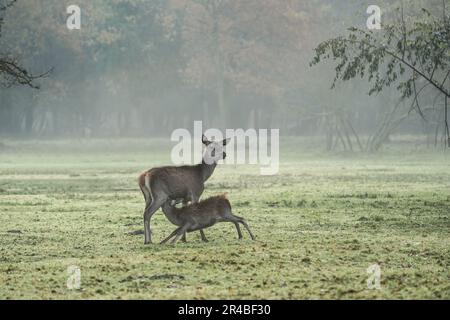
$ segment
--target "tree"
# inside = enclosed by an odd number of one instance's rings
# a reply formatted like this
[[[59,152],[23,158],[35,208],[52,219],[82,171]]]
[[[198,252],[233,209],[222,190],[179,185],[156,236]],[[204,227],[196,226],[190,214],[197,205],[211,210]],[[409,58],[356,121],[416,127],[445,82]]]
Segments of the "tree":
[[[321,43],[315,50],[315,56],[310,66],[319,64],[323,60],[331,59],[338,62],[332,87],[333,89],[339,80],[346,81],[359,77],[363,78],[367,75],[369,80],[372,84],[369,91],[369,95],[381,92],[392,85],[397,84],[396,88],[400,95],[401,100],[393,109],[392,115],[406,98],[413,98],[408,113],[415,109],[423,118],[425,113],[420,104],[420,97],[429,98],[431,93],[444,98],[445,102],[445,112],[447,112],[447,100],[450,95],[449,85],[450,81],[450,19],[445,9],[445,2],[444,0],[443,17],[434,16],[424,9],[422,19],[410,21],[405,20],[402,8],[400,22],[383,26],[382,31],[367,31],[354,27],[350,28],[348,36],[341,36]],[[382,125],[381,134],[369,143],[369,149],[376,151],[386,137],[408,114],[404,114],[396,119],[388,118]],[[446,132],[448,143],[450,148],[450,135],[447,121],[445,120]]]
[[[298,57],[306,52],[305,45],[312,41],[314,29],[310,26],[318,21],[316,8],[313,4],[296,1],[280,1],[270,0],[262,2],[258,0],[241,1],[219,0],[206,1],[202,0],[177,1],[173,0],[172,7],[178,26],[186,65],[182,70],[183,77],[188,84],[211,93],[215,100],[214,105],[217,116],[216,123],[222,125],[231,120],[234,113],[232,99],[240,95],[250,97],[253,103],[247,103],[248,110],[239,109],[241,119],[243,111],[255,117],[254,123],[258,122],[256,114],[261,114],[261,100],[265,102],[276,99],[289,86],[298,81],[301,70]]]
[[[34,75],[28,72],[25,68],[21,66],[17,58],[15,58],[10,55],[0,52],[0,83],[4,86],[9,87],[16,84],[21,85],[26,85],[33,88],[38,89],[39,87],[35,84],[35,80],[43,77],[49,73]],[[0,38],[4,19],[4,15],[7,10],[12,7],[17,0],[10,0],[5,3],[0,3]]]
[[[154,120],[156,110],[151,110],[155,106],[149,103],[151,96],[160,94],[175,82],[171,76],[177,73],[176,64],[171,62],[172,68],[166,68],[167,62],[172,53],[164,39],[158,19],[165,1],[127,0],[104,0],[98,1],[80,0],[76,3],[82,8],[82,24],[80,30],[68,30],[64,18],[67,4],[58,0],[28,0],[17,2],[5,18],[5,29],[0,44],[1,50],[11,52],[11,56],[24,57],[21,62],[34,69],[51,64],[54,71],[43,89],[32,93],[25,91],[27,97],[21,100],[16,98],[6,99],[6,95],[12,95],[15,90],[9,90],[5,95],[4,109],[15,109],[4,113],[10,117],[9,122],[14,122],[13,129],[27,133],[40,134],[98,135],[106,129],[116,133],[126,130],[134,116],[154,134],[163,125]]]

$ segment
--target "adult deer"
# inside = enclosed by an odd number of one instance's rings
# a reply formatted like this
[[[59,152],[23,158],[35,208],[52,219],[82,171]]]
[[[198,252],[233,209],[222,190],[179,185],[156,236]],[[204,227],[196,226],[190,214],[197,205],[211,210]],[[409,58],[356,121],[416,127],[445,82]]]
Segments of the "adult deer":
[[[226,139],[220,142],[210,142],[203,134],[202,143],[207,147],[202,158],[202,163],[191,166],[170,166],[155,168],[141,174],[139,178],[139,185],[145,199],[146,204],[144,212],[144,224],[145,244],[151,243],[151,231],[150,220],[154,213],[168,200],[174,200],[183,199],[184,204],[188,202],[197,203],[204,190],[204,182],[213,174],[218,162],[226,157],[225,148],[230,139]],[[202,230],[200,230],[202,240],[206,242],[206,238]],[[185,233],[182,238],[185,240]]]

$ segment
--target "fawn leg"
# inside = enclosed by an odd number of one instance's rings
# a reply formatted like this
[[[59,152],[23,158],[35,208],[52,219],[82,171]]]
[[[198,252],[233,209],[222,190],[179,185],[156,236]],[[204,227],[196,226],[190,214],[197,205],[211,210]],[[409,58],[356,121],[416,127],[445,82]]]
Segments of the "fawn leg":
[[[180,229],[182,227],[178,227],[180,228],[175,229],[169,236],[162,241],[161,240],[160,244],[164,244],[165,243],[174,236],[175,236]]]
[[[227,217],[228,219],[236,224],[237,223],[241,223],[245,227],[249,234],[252,240],[255,240],[255,238],[250,229],[248,225],[245,220],[245,219],[242,218],[234,215],[230,213],[230,216]],[[238,227],[236,228],[239,230]],[[238,232],[239,235],[239,231]]]
[[[236,228],[238,235],[238,239],[241,240],[243,238],[240,227],[238,222],[233,222]]]
[[[171,244],[175,244],[182,235],[185,234],[189,227],[189,224],[187,224],[179,228],[178,229],[176,233],[176,234],[175,238],[171,241]]]
[[[189,205],[189,201],[191,200],[187,199],[183,199],[182,202],[183,207],[185,207]],[[183,243],[187,243],[186,235],[186,231],[181,238],[181,240]]]
[[[252,240],[255,240],[255,238],[250,229],[248,225],[245,220],[241,218],[241,221],[240,221],[244,226],[247,230]]]
[[[200,229],[199,231],[201,236],[202,241],[205,242],[209,242],[206,237],[203,230],[204,229]]]

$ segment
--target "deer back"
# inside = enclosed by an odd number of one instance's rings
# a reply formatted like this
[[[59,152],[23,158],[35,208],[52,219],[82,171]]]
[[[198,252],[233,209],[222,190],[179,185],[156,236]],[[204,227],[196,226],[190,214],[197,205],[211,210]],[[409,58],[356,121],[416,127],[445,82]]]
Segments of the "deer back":
[[[185,198],[191,195],[195,195],[200,196],[204,189],[204,183],[201,172],[196,166],[183,166],[179,167],[163,167],[151,169],[149,172],[149,176],[151,189],[156,191],[161,190],[171,199]]]

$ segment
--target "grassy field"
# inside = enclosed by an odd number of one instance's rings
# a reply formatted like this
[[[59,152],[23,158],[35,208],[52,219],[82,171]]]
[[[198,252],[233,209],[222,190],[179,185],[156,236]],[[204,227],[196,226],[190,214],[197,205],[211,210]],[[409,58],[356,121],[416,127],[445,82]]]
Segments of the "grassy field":
[[[144,202],[135,180],[140,172],[153,166],[169,163],[170,144],[159,141],[122,140],[118,141],[74,141],[44,142],[4,141],[0,154],[0,299],[302,299],[354,299],[379,298],[398,299],[425,298],[450,299],[450,154],[435,152],[431,155],[414,150],[413,146],[395,146],[377,156],[361,155],[331,155],[301,145],[300,141],[284,140],[282,146],[280,174],[273,176],[260,176],[258,166],[220,166],[208,182],[203,197],[227,191],[235,213],[246,218],[258,241],[252,242],[244,232],[244,241],[238,241],[233,224],[219,224],[205,231],[210,243],[201,243],[198,233],[188,235],[188,244],[143,246],[143,235],[132,234],[143,229],[142,213]],[[159,211],[153,218],[154,241],[158,241],[169,234],[174,228]],[[381,290],[367,289],[367,268],[374,264],[381,266]],[[81,268],[81,290],[67,290],[67,268],[73,264]]]

